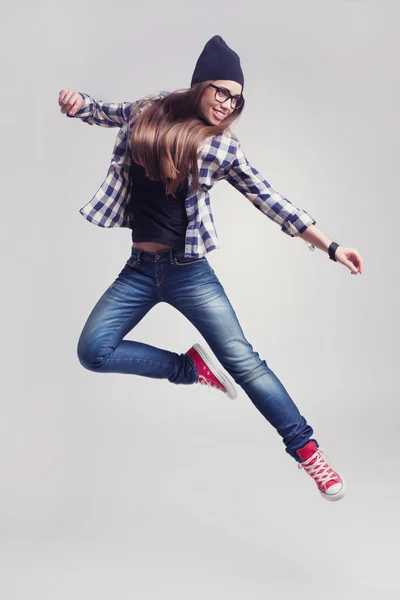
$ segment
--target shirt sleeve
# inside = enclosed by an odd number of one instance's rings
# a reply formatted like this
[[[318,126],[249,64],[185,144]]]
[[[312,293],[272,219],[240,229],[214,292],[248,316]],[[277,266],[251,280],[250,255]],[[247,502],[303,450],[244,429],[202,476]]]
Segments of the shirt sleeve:
[[[79,92],[84,101],[80,110],[74,115],[70,115],[66,113],[69,118],[79,118],[83,121],[91,125],[97,125],[103,127],[122,127],[129,120],[132,108],[137,102],[109,103],[95,100],[87,94]]]
[[[232,162],[226,172],[225,179],[248,199],[253,205],[281,227],[282,231],[291,237],[297,236],[305,231],[311,225],[317,222],[304,210],[296,207],[286,198],[274,189],[259,172],[258,170],[251,165],[241,149],[240,143],[236,140],[236,151]],[[315,246],[304,240],[310,250],[315,251]]]

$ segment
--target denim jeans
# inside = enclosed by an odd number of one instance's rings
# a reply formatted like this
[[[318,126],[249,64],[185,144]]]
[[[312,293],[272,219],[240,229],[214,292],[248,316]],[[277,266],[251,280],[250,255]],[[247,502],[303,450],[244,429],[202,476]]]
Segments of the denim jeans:
[[[171,249],[157,253],[149,252],[132,248],[131,256],[117,278],[101,297],[89,315],[78,342],[78,357],[81,364],[88,370],[105,373],[123,373],[167,380],[176,384],[192,384],[197,382],[198,375],[194,362],[184,353],[178,353],[135,341],[123,339],[157,303],[166,302],[182,313],[196,328],[203,337],[220,363],[282,438],[288,454],[300,463],[296,450],[303,447],[311,438],[313,432],[280,381],[246,339],[234,310],[221,283],[206,258],[184,258],[184,251]]]

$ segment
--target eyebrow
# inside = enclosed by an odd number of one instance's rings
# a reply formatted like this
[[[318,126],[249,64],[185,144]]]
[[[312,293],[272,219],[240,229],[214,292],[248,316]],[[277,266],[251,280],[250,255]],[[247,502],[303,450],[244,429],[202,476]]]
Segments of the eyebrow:
[[[220,88],[220,89],[224,89],[228,91],[230,95],[235,96],[233,97],[237,96],[240,97],[241,95],[241,93],[233,95],[232,93],[231,95],[231,90],[230,90],[224,86],[216,86]]]

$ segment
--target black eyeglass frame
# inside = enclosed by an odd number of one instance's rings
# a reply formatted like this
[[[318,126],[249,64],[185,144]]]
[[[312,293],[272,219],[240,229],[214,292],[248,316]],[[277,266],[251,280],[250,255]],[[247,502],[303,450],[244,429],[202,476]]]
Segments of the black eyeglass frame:
[[[232,109],[234,110],[238,110],[242,106],[244,102],[244,98],[242,94],[238,95],[231,95],[229,91],[230,90],[228,90],[222,86],[217,86],[213,84],[209,84],[209,86],[215,88],[214,98],[220,103],[224,103],[228,100],[230,99],[230,104]],[[221,90],[219,89],[225,90],[228,94],[228,96],[224,101],[218,100],[217,95],[218,90]],[[237,98],[241,102],[239,106],[232,107],[232,99],[234,99]]]

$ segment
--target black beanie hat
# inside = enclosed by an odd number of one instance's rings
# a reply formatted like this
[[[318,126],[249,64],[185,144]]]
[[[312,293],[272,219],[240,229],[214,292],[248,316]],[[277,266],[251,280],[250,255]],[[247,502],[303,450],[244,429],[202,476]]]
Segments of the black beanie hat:
[[[219,35],[214,35],[206,44],[197,61],[191,82],[191,86],[196,83],[208,80],[228,80],[235,81],[244,87],[244,76],[240,64],[240,59],[237,53],[232,50]]]

